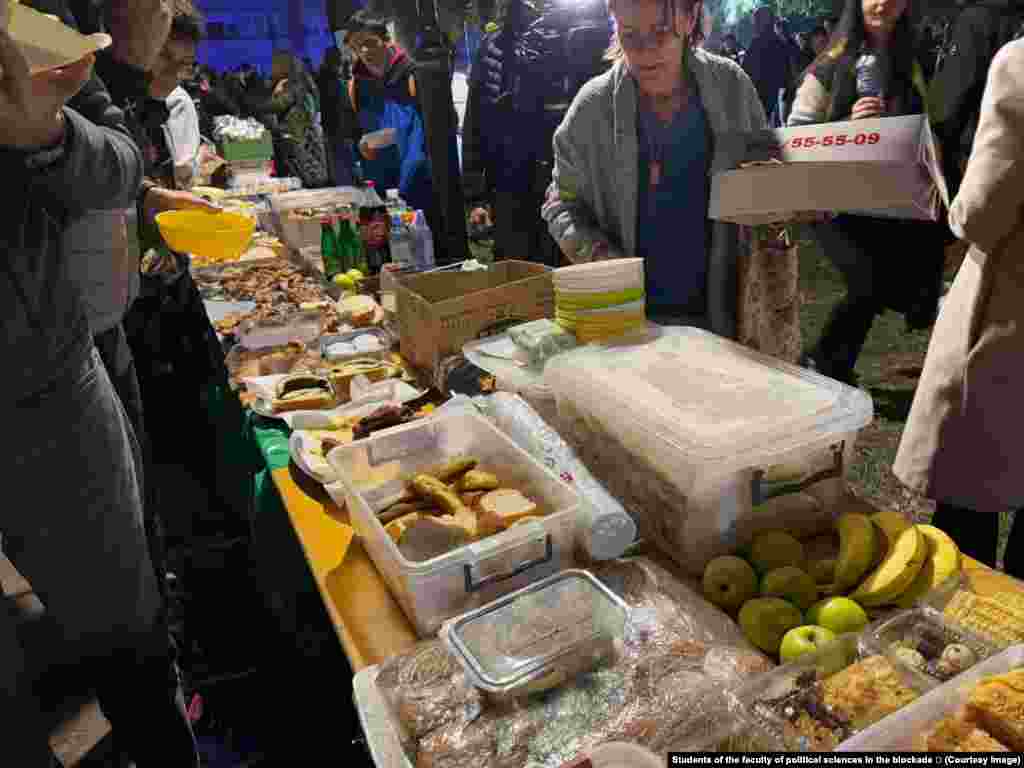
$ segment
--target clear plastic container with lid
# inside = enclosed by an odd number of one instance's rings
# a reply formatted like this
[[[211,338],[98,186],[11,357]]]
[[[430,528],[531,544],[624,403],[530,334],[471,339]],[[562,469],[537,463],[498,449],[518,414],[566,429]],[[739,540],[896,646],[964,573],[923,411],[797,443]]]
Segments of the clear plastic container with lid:
[[[334,449],[326,458],[340,481],[326,488],[334,499],[347,507],[354,530],[420,637],[434,636],[444,620],[489,603],[502,596],[573,565],[580,500],[576,492],[484,418],[474,412],[457,410],[377,433],[355,443]],[[517,524],[500,533],[481,538],[433,558],[419,561],[407,559],[377,517],[377,512],[391,505],[412,477],[456,458],[477,458],[480,468],[496,474],[503,488],[517,490],[537,505],[539,519]]]
[[[566,570],[445,623],[441,628],[440,637],[465,670],[471,682],[496,700],[506,700],[554,688],[608,660],[614,659],[624,634],[628,615],[627,605],[591,574],[582,570]]]
[[[591,471],[633,515],[643,536],[693,574],[700,575],[710,558],[738,551],[764,529],[784,529],[799,537],[829,531],[837,503],[845,496],[844,467],[851,460],[857,432],[871,421],[874,407],[868,394],[695,328],[667,327],[632,334],[618,341],[584,347],[556,356],[545,368],[544,381],[557,398],[560,431]]]

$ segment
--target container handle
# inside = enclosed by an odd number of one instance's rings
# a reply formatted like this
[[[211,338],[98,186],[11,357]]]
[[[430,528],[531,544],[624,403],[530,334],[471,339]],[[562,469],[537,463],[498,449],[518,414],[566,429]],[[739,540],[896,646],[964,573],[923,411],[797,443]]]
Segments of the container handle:
[[[546,533],[545,538],[545,553],[537,558],[524,561],[507,572],[494,574],[479,580],[474,579],[472,564],[464,564],[465,589],[467,593],[473,593],[498,582],[510,579],[523,573],[537,566],[550,562],[553,558],[553,541],[551,533]]]

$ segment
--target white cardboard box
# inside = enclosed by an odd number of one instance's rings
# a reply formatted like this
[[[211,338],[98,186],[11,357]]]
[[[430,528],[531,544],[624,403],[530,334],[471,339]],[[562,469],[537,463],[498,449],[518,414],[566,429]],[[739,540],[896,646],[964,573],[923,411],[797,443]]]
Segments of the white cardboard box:
[[[947,185],[942,175],[937,146],[925,115],[915,115],[830,123],[770,131],[782,147],[781,162],[760,163],[713,174],[709,217],[744,224],[755,224],[786,220],[798,212],[843,212],[935,221],[942,213],[942,203],[948,205]]]

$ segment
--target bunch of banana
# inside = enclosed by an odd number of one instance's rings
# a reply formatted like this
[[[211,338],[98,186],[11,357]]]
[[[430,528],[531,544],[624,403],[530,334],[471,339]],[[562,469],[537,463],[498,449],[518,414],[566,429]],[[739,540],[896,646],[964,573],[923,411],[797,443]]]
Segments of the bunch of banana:
[[[960,571],[960,552],[951,537],[931,525],[913,525],[896,512],[884,511],[871,516],[854,513],[845,514],[837,522],[840,548],[835,567],[834,585],[829,591],[835,594],[846,594],[867,609],[890,605],[910,608],[915,601]]]

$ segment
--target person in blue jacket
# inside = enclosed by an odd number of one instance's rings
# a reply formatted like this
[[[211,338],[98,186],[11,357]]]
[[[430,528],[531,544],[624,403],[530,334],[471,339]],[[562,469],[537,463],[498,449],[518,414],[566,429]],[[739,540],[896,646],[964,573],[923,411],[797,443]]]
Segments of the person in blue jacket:
[[[402,48],[393,41],[386,21],[376,18],[364,11],[359,11],[347,22],[344,42],[357,58],[349,85],[349,95],[352,107],[356,114],[364,179],[373,181],[381,195],[388,189],[398,189],[401,196],[412,208],[425,211],[432,232],[438,233],[436,208],[433,192],[430,160],[427,152],[425,128],[416,92],[415,63]],[[363,139],[367,134],[384,129],[394,129],[395,141],[393,145],[377,149],[370,148]],[[451,138],[453,145],[452,157],[457,156],[454,150],[455,134]]]

